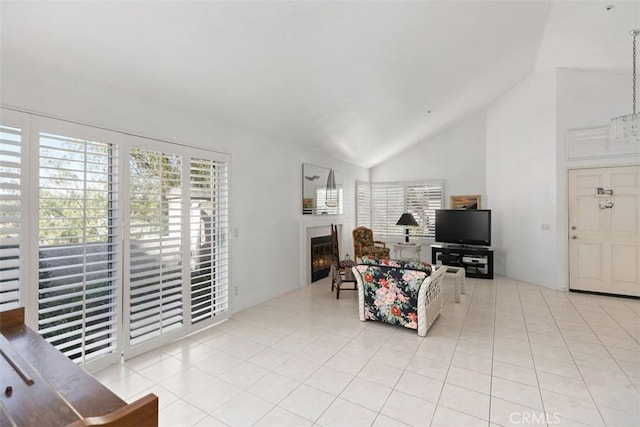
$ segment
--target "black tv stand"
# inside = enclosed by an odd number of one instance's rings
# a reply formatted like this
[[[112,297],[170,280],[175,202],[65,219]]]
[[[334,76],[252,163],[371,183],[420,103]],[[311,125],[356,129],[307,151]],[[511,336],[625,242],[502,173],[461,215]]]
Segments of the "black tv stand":
[[[481,246],[463,245],[445,245],[441,247],[448,249],[453,250],[451,249],[464,250],[468,249],[477,250],[490,250],[488,249],[490,248]],[[434,245],[437,246],[439,245]]]
[[[466,277],[474,278],[493,279],[493,250],[485,247],[478,247],[454,245],[432,245],[432,265],[440,264],[465,268]]]

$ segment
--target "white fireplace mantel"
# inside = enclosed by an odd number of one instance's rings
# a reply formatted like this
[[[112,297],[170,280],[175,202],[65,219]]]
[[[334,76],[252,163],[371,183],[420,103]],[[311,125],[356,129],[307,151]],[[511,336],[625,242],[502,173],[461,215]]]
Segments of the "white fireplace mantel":
[[[338,234],[340,237],[342,233],[343,217],[340,215],[311,215],[304,216],[300,222],[299,243],[301,248],[300,253],[299,271],[300,277],[300,287],[308,286],[311,282],[311,263],[310,242],[311,238],[320,236],[331,235],[331,230],[330,225],[335,224],[338,228]]]

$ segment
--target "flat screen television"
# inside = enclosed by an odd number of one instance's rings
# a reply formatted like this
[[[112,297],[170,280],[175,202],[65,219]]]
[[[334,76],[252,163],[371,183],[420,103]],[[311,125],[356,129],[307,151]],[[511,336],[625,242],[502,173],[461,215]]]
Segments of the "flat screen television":
[[[491,242],[491,210],[455,209],[435,210],[435,240],[438,242],[471,245],[490,246]]]

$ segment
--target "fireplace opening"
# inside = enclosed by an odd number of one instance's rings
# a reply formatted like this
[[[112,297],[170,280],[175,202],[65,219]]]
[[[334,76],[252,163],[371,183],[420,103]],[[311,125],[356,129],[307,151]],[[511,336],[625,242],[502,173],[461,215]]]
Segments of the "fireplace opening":
[[[310,239],[311,267],[311,282],[314,282],[328,276],[329,275],[332,258],[332,250],[331,252],[332,240],[331,235],[316,237]]]

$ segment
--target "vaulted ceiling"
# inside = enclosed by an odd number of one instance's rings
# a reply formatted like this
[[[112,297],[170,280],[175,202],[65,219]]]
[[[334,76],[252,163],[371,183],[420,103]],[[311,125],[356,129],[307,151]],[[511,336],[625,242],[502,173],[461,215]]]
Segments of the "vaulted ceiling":
[[[449,1],[321,2],[119,1],[27,2],[1,1],[0,65],[4,84],[29,66],[31,75],[44,79],[61,72],[107,90],[120,91],[171,107],[251,130],[286,143],[325,150],[329,154],[363,166],[371,166],[440,131],[468,115],[485,108],[538,66],[582,68],[630,74],[630,29],[640,26],[639,1]]]

